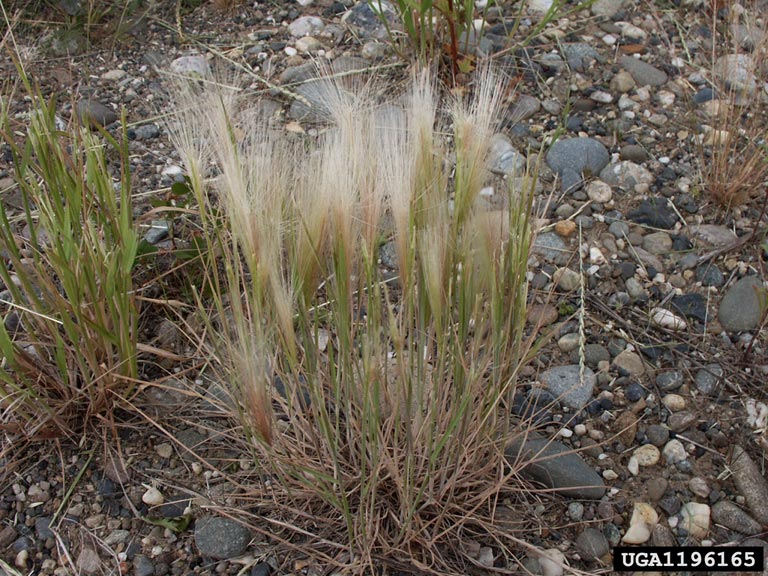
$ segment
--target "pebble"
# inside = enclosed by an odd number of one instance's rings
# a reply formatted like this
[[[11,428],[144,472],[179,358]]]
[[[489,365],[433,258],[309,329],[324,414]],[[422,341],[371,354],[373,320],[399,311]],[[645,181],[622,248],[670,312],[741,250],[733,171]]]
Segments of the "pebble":
[[[658,515],[652,505],[639,502],[635,503],[629,526],[621,542],[627,544],[642,544],[646,542],[650,539],[653,527],[658,523]]]
[[[711,509],[711,518],[714,523],[722,525],[730,529],[745,535],[752,535],[762,532],[762,526],[738,506],[732,502],[725,500],[720,500],[713,505]]]
[[[167,459],[171,457],[173,453],[173,446],[169,443],[162,443],[155,446],[155,450],[158,455],[162,458]]]
[[[611,201],[613,193],[612,189],[610,185],[600,180],[592,180],[586,187],[585,191],[589,199],[600,204],[606,204]]]
[[[541,570],[542,576],[562,576],[564,572],[563,564],[564,566],[566,559],[562,551],[555,548],[550,549],[544,550],[538,560]]]
[[[687,531],[693,537],[699,539],[705,538],[709,530],[711,510],[708,504],[693,502],[688,502],[682,506],[680,511],[681,519],[680,526]]]
[[[101,78],[106,81],[118,81],[123,79],[127,74],[126,70],[118,69],[113,69],[102,74]]]
[[[636,82],[630,73],[625,70],[621,70],[616,74],[615,74],[611,80],[609,85],[612,91],[616,92],[623,95],[629,92],[636,87]],[[631,159],[630,157],[625,159]]]
[[[716,392],[724,374],[724,370],[720,364],[708,364],[697,371],[694,379],[694,383],[697,389],[702,393],[708,395],[712,395]]]
[[[626,55],[622,55],[619,59],[619,65],[629,72],[637,84],[641,86],[660,86],[666,83],[668,79],[667,74],[657,68],[634,57]]]
[[[721,248],[730,245],[738,239],[737,235],[729,228],[721,225],[703,224],[688,227],[688,234],[693,238],[698,240],[706,246],[716,248]]]
[[[216,559],[229,559],[240,555],[244,553],[250,540],[250,533],[247,528],[231,519],[212,516],[196,519],[194,535],[195,543],[199,552],[204,556]]]
[[[609,544],[606,538],[602,532],[595,528],[587,528],[576,538],[575,545],[582,559],[589,561],[601,558],[609,552]]]
[[[657,547],[661,546],[672,547],[678,546],[674,536],[670,529],[666,526],[662,524],[658,524],[653,528],[652,535],[652,544]],[[661,572],[657,574],[661,576]]]
[[[662,451],[662,454],[666,462],[671,465],[678,463],[687,459],[687,454],[683,445],[678,439],[672,439],[667,442]]]
[[[680,218],[670,206],[666,198],[658,198],[654,197],[642,201],[636,209],[629,212],[627,216],[631,221],[652,227],[667,230],[672,229]]]
[[[537,235],[532,248],[533,254],[539,255],[547,261],[556,262],[563,260],[568,260],[569,251],[566,243],[561,237],[554,233],[547,232],[547,233]]]
[[[707,483],[705,479],[698,476],[690,479],[688,483],[688,487],[691,492],[697,496],[703,498],[707,498],[710,494],[711,490]]]
[[[683,410],[673,413],[667,418],[667,424],[672,432],[681,432],[687,429],[696,422],[697,416],[691,412]]]
[[[757,276],[747,276],[739,280],[728,289],[723,297],[718,310],[718,318],[723,329],[729,332],[737,332],[754,330],[759,326],[762,315],[762,309],[760,299],[760,292],[765,290],[763,283]]]
[[[709,263],[696,268],[695,276],[697,281],[701,283],[705,287],[712,287],[721,288],[725,283],[725,276],[721,270],[714,264]]]
[[[624,160],[639,163],[646,161],[648,158],[648,153],[642,146],[633,144],[623,145],[620,151],[620,160]]]
[[[647,428],[646,432],[649,442],[658,448],[665,445],[669,441],[670,432],[667,428],[659,424],[652,424]]]
[[[580,287],[581,281],[581,275],[577,272],[568,268],[558,268],[553,275],[553,280],[561,290],[568,292],[575,291]]]
[[[210,65],[205,56],[199,55],[181,56],[170,63],[170,68],[173,73],[183,76],[200,77],[208,77],[211,73]]]
[[[664,496],[668,487],[668,481],[664,478],[659,476],[655,476],[648,479],[645,484],[647,495],[651,501],[660,501]]]
[[[647,444],[637,448],[633,454],[636,459],[637,457],[638,464],[643,467],[648,467],[656,465],[660,458],[660,451],[654,444]]]
[[[568,514],[571,520],[578,522],[583,518],[584,510],[584,505],[579,502],[572,502],[568,504]]]
[[[687,328],[687,323],[683,318],[666,309],[657,307],[651,310],[651,319],[653,323],[660,327],[675,331],[683,330]]]
[[[606,166],[600,173],[600,179],[612,187],[617,187],[631,192],[645,190],[654,182],[654,177],[647,169],[633,162],[624,160],[617,163]]]
[[[641,357],[633,351],[625,350],[613,359],[613,363],[620,371],[632,377],[641,377],[645,372],[645,366]]]
[[[298,18],[289,24],[288,29],[289,33],[294,37],[300,38],[300,37],[317,35],[321,33],[325,27],[325,24],[321,18],[314,16],[303,16]]]
[[[575,221],[569,220],[561,220],[556,223],[554,229],[556,234],[560,236],[565,238],[569,238],[575,235],[578,227]]]
[[[521,174],[525,171],[527,162],[525,157],[515,149],[508,137],[502,134],[496,133],[491,137],[490,146],[488,153],[490,171],[500,176]]]
[[[642,245],[645,250],[652,254],[659,255],[668,254],[672,248],[672,239],[668,233],[664,232],[656,232],[644,236]]]
[[[592,397],[593,391],[596,384],[596,376],[590,368],[584,367],[582,380],[581,367],[577,364],[554,367],[541,374],[540,380],[546,389],[555,396],[559,398],[562,403],[570,408],[579,409],[585,407]]]
[[[101,570],[101,560],[97,552],[92,547],[84,546],[81,550],[77,560],[77,565],[81,574],[95,574]]]
[[[639,474],[640,468],[637,458],[635,456],[631,456],[627,464],[627,469],[633,476],[637,476]]]
[[[75,113],[82,124],[89,126],[107,126],[115,122],[118,117],[115,111],[98,101],[93,99],[84,99],[77,102],[75,106]]]
[[[137,554],[133,560],[133,571],[134,576],[153,576],[155,573],[155,568],[153,563],[150,559],[145,556],[141,554]]]
[[[156,487],[150,486],[144,493],[142,496],[142,501],[149,506],[159,506],[163,504],[165,500],[163,495]]]
[[[505,450],[505,455],[511,466],[524,464],[526,459],[535,458],[520,471],[523,475],[554,489],[560,494],[573,498],[593,500],[601,498],[605,492],[605,486],[602,479],[583,459],[578,453],[574,453],[572,449],[557,441],[552,441],[542,438],[533,438],[529,436],[526,440],[517,439]]]
[[[667,392],[675,390],[681,387],[684,381],[683,373],[678,371],[669,371],[657,375],[656,380],[656,384],[662,392]]]
[[[572,333],[562,336],[558,341],[558,346],[562,352],[570,352],[577,349],[580,343],[580,338],[578,333]]]
[[[730,460],[730,468],[734,481],[739,492],[744,498],[753,517],[763,525],[768,524],[768,482],[762,474],[760,469],[741,446],[735,445]]]
[[[563,190],[580,183],[582,179],[582,174],[597,175],[608,164],[609,158],[608,149],[600,142],[592,138],[580,137],[579,138],[561,139],[551,146],[546,157],[547,164],[561,179]]]
[[[735,92],[740,93],[745,96],[750,96],[754,94],[757,88],[757,81],[754,70],[756,69],[754,61],[751,55],[743,53],[723,55],[716,60],[712,70],[713,75]]]
[[[671,412],[680,412],[686,408],[686,403],[685,399],[681,395],[671,393],[666,395],[662,398],[662,402],[667,409]]]

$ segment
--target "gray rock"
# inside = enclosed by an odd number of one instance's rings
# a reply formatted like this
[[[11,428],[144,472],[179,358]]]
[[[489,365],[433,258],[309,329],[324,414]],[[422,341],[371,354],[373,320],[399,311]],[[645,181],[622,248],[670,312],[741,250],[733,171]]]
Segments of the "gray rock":
[[[196,520],[194,536],[196,547],[202,555],[216,559],[229,559],[240,555],[244,553],[250,540],[250,534],[247,528],[236,522],[227,518],[208,516]]]
[[[667,82],[668,78],[666,73],[651,65],[638,59],[628,55],[624,55],[619,58],[619,64],[631,74],[639,86],[659,86],[663,85]]]
[[[520,174],[524,173],[526,166],[526,158],[514,148],[510,140],[502,134],[496,133],[491,139],[488,155],[491,172],[502,176]]]
[[[578,502],[572,502],[568,504],[568,515],[571,520],[578,522],[583,518],[584,511],[584,507],[582,503]]]
[[[620,153],[620,159],[624,161],[630,161],[636,163],[643,162],[648,159],[648,154],[645,148],[639,145],[631,144],[622,146]]]
[[[630,229],[628,224],[624,222],[620,221],[613,221],[608,228],[608,232],[613,235],[616,239],[622,238],[622,239],[630,233]]]
[[[626,279],[625,285],[627,293],[632,301],[639,301],[643,302],[648,299],[648,295],[646,291],[641,282],[633,277]]]
[[[511,122],[515,123],[523,121],[529,118],[538,112],[541,107],[541,103],[538,98],[529,95],[521,94],[517,98],[511,108],[509,114]]]
[[[618,355],[613,361],[613,364],[621,371],[626,373],[630,376],[637,377],[642,376],[645,372],[645,365],[640,355],[632,351],[626,350]]]
[[[669,205],[667,199],[655,197],[642,201],[638,208],[632,211],[628,215],[629,219],[636,223],[648,225],[652,227],[664,229],[671,229],[679,219],[678,215]]]
[[[96,550],[88,546],[82,548],[77,560],[77,565],[80,574],[95,574],[100,571],[102,564],[101,560]]]
[[[184,76],[201,77],[208,77],[211,73],[211,69],[207,59],[201,55],[181,56],[170,63],[170,68],[173,73]]]
[[[602,532],[595,528],[586,528],[576,539],[576,547],[582,559],[589,561],[601,558],[609,552],[609,544],[606,538]]]
[[[365,2],[359,2],[342,16],[342,21],[353,28],[360,37],[365,40],[373,39],[382,40],[387,40],[389,33],[381,18],[382,14],[387,20],[391,30],[397,30],[399,21],[396,10],[388,0],[377,0],[373,3]],[[379,5],[382,9],[381,14],[379,12]]]
[[[170,223],[165,220],[153,220],[148,231],[144,234],[144,240],[150,244],[157,244],[168,237],[170,230]]]
[[[741,279],[728,289],[719,306],[718,318],[725,331],[734,332],[754,330],[759,326],[763,312],[761,305],[759,291],[765,290],[762,281],[756,276],[748,276]]]
[[[595,16],[607,18],[613,18],[618,12],[622,10],[624,4],[624,0],[598,0],[592,4],[591,9],[593,15]]]
[[[566,243],[560,236],[553,232],[547,232],[536,236],[534,244],[532,248],[533,253],[539,255],[548,261],[553,262],[563,259],[567,259],[568,251]]]
[[[753,517],[763,525],[768,524],[768,482],[762,474],[760,469],[749,456],[744,449],[736,445],[733,450],[730,462],[730,467],[737,489],[744,497]]]
[[[741,53],[739,54],[730,54],[724,55],[717,59],[713,67],[713,75],[724,83],[727,89],[741,94],[745,96],[750,96],[755,93],[757,86],[757,79],[755,73],[756,66],[753,57],[748,54]]]
[[[657,524],[652,528],[651,543],[655,546],[660,547],[658,546],[673,547],[678,545],[673,534],[668,527],[662,524]]]
[[[563,46],[563,55],[567,62],[570,68],[576,71],[584,71],[593,63],[600,60],[600,54],[592,44],[582,43],[575,43],[573,44],[567,44]]]
[[[711,263],[708,263],[701,266],[698,266],[696,270],[696,280],[706,287],[714,287],[721,288],[725,283],[725,276],[717,266]]]
[[[711,509],[711,513],[712,521],[742,534],[751,535],[762,532],[762,526],[739,507],[735,504],[726,500],[721,500],[714,504]]]
[[[688,227],[688,234],[708,246],[716,248],[724,247],[730,245],[738,239],[737,235],[730,229],[724,226],[708,224],[702,224]]]
[[[325,26],[325,24],[322,19],[316,16],[301,16],[288,25],[288,32],[294,37],[300,38],[306,36],[312,36],[321,33]]]
[[[724,374],[724,371],[721,365],[717,364],[708,364],[696,373],[694,381],[696,388],[703,394],[711,395],[716,392]]]
[[[553,368],[542,373],[540,377],[542,383],[549,392],[560,399],[561,403],[571,408],[581,409],[592,399],[593,389],[596,384],[596,376],[590,368],[585,367],[582,380],[580,372],[581,368],[577,363]]]
[[[602,345],[593,343],[585,345],[584,354],[584,360],[587,365],[592,368],[596,368],[599,362],[604,361],[610,361],[611,357],[607,348]]]
[[[664,496],[668,487],[668,481],[664,478],[660,476],[653,476],[646,481],[645,485],[648,498],[653,502],[660,501]]]
[[[605,166],[600,173],[600,178],[609,185],[630,191],[634,191],[636,186],[650,186],[654,181],[653,175],[645,168],[629,160],[623,160],[618,163]]]
[[[511,466],[516,468],[522,465],[521,474],[552,489],[565,496],[574,498],[596,500],[602,497],[606,490],[604,482],[600,475],[585,463],[581,456],[559,442],[529,436],[527,440],[523,438],[516,439],[505,451],[505,455]]]
[[[155,568],[153,563],[150,559],[143,555],[137,554],[133,560],[134,576],[153,576],[155,573]]]
[[[567,189],[565,178],[566,174],[572,178],[576,175],[580,181],[582,177],[600,174],[609,161],[608,151],[602,143],[592,138],[581,137],[575,138],[558,140],[547,152],[546,160],[549,167],[563,179],[563,188]]]
[[[141,141],[146,140],[150,140],[158,137],[160,133],[160,129],[158,125],[153,123],[149,123],[151,124],[146,124],[136,127],[134,131],[136,139]]]
[[[682,372],[676,371],[660,373],[656,378],[656,384],[662,392],[669,392],[680,388],[684,381],[684,376]]]
[[[93,99],[84,99],[77,102],[75,106],[75,114],[82,124],[90,126],[107,126],[116,121],[118,117],[115,111],[98,101]]]
[[[643,237],[643,248],[651,254],[660,255],[668,254],[672,248],[672,240],[669,234],[665,232],[654,232]]]
[[[55,536],[54,532],[50,529],[50,517],[42,516],[35,518],[35,530],[37,535],[41,540],[45,540],[49,538],[53,538]]]

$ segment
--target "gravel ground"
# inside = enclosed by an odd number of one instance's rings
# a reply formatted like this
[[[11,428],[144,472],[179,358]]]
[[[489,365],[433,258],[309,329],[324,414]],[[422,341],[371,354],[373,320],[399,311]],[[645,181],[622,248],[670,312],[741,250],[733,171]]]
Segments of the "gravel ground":
[[[765,286],[765,184],[754,186],[755,201],[727,212],[712,202],[701,179],[707,140],[718,127],[712,118],[723,82],[738,88],[744,99],[756,102],[739,120],[744,130],[760,125],[767,96],[760,44],[765,33],[765,3],[721,10],[719,22],[735,39],[724,41],[712,26],[711,3],[599,0],[589,9],[557,20],[523,50],[504,36],[518,6],[492,9],[480,49],[493,53],[518,84],[508,103],[509,122],[494,141],[494,171],[507,175],[527,157],[542,153],[539,231],[530,266],[532,293],[530,319],[556,335],[524,374],[516,408],[521,415],[553,400],[539,415],[542,437],[556,437],[552,454],[580,448],[529,471],[532,478],[565,491],[538,499],[527,541],[539,549],[504,569],[554,576],[564,571],[552,558],[589,572],[610,572],[611,549],[620,544],[686,545],[767,544],[761,537],[768,522],[768,482],[762,472],[768,411],[763,384],[768,380],[768,361],[759,288]],[[138,416],[125,416],[119,449],[109,443],[88,451],[59,442],[34,445],[0,484],[0,558],[23,574],[322,574],[324,569],[278,551],[273,541],[220,513],[238,505],[230,479],[247,473],[252,463],[232,448],[230,424],[216,409],[221,390],[198,369],[178,320],[155,316],[144,322],[142,339],[177,356],[146,364],[144,378],[164,378],[162,387],[146,388],[138,404],[159,427]],[[171,200],[169,186],[183,174],[162,123],[174,74],[202,73],[225,62],[251,74],[254,103],[286,129],[314,133],[312,110],[289,93],[312,98],[303,82],[313,72],[312,58],[330,58],[334,71],[364,69],[401,83],[405,69],[382,42],[384,28],[359,3],[318,0],[298,3],[252,3],[221,11],[207,4],[184,16],[184,41],[177,38],[171,13],[158,9],[133,22],[116,41],[104,40],[86,49],[75,33],[64,38],[33,28],[19,31],[16,40],[28,70],[46,95],[57,94],[62,119],[74,113],[109,125],[126,108],[138,210],[147,240],[162,251],[183,246],[186,237],[175,222],[152,216],[150,199]],[[146,296],[179,294],[189,279],[173,272],[142,287]],[[0,164],[0,186],[6,202],[13,203],[10,167]],[[518,37],[535,25],[539,0],[529,2]],[[9,105],[17,121],[24,123],[24,101],[16,95]],[[582,349],[576,310],[583,307],[585,344]],[[10,78],[12,65],[4,54],[0,68]],[[509,450],[534,450],[539,438]],[[558,127],[563,129],[555,145],[546,147]],[[158,257],[158,270],[172,266]],[[200,393],[191,403],[185,391]]]

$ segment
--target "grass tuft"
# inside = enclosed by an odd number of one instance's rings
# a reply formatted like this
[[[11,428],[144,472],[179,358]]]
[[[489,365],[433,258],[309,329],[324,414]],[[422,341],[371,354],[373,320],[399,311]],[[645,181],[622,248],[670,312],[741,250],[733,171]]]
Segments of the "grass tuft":
[[[138,311],[132,285],[132,274],[138,243],[131,202],[131,189],[126,138],[117,140],[105,132],[95,133],[78,126],[58,127],[54,103],[46,101],[28,86],[33,104],[28,131],[22,136],[13,131],[7,110],[3,111],[2,137],[10,148],[22,205],[15,210],[4,203],[0,207],[0,244],[2,248],[0,275],[3,285],[4,322],[0,324],[0,346],[4,360],[0,370],[0,405],[4,429],[29,437],[45,435],[78,435],[96,418],[108,417],[114,405],[131,392],[137,377],[137,327]],[[121,160],[116,182],[112,178],[107,156],[115,151]]]
[[[411,558],[411,567],[438,571],[473,560],[459,552],[466,532],[481,533],[493,522],[497,502],[515,492],[503,451],[517,431],[506,414],[530,340],[524,334],[527,292],[526,268],[531,238],[530,216],[533,175],[520,190],[505,182],[508,210],[488,213],[478,207],[478,193],[489,182],[488,143],[498,123],[503,82],[489,70],[481,71],[471,100],[453,99],[445,118],[440,118],[440,90],[431,72],[415,72],[408,92],[385,103],[374,101],[371,86],[348,86],[332,80],[325,103],[334,124],[314,142],[292,142],[259,123],[239,124],[245,105],[234,92],[213,83],[200,94],[194,86],[180,90],[179,110],[186,111],[175,132],[176,143],[186,161],[207,233],[224,265],[210,262],[208,282],[214,287],[212,303],[199,299],[210,329],[217,334],[218,365],[233,393],[241,422],[252,441],[255,461],[265,466],[273,481],[268,493],[253,496],[276,508],[292,536],[320,556],[340,558],[332,542],[346,534],[341,563],[361,572],[382,559]],[[395,278],[380,265],[380,247],[392,241],[399,266]],[[214,163],[209,181],[201,172],[201,159],[210,156]],[[321,334],[329,334],[327,347],[318,346]]]

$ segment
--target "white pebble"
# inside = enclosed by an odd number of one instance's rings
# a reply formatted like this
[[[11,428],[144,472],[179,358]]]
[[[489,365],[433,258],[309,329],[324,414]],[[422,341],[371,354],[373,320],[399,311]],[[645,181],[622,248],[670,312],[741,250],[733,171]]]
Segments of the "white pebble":
[[[583,436],[587,433],[587,429],[585,425],[583,424],[578,424],[574,427],[574,431],[577,436]]]
[[[683,330],[687,327],[686,321],[682,318],[676,315],[670,311],[662,308],[657,307],[652,309],[651,314],[651,320],[657,325],[661,327],[676,331]]]
[[[142,501],[149,506],[161,506],[164,502],[164,498],[162,494],[156,487],[150,486],[142,496]]]
[[[706,504],[694,502],[690,502],[683,505],[680,511],[681,522],[681,526],[686,530],[695,538],[704,538],[709,530],[710,520],[710,507]]]
[[[683,445],[678,439],[672,439],[663,447],[662,453],[665,460],[668,464],[676,464],[676,463],[687,459],[687,454]]]
[[[641,544],[647,542],[650,538],[653,527],[658,523],[658,515],[652,506],[646,503],[636,503],[634,507],[630,522],[630,525],[621,541],[627,544]]]
[[[614,471],[610,469],[608,469],[603,471],[602,475],[605,480],[612,481],[617,479],[618,478],[618,474]]]
[[[596,102],[605,104],[613,102],[613,97],[610,93],[603,91],[594,91],[590,96],[591,99]]]
[[[628,471],[634,476],[637,476],[639,472],[639,465],[637,457],[633,455],[629,460],[627,466]]]
[[[665,406],[671,412],[678,412],[685,409],[686,405],[685,399],[681,396],[677,394],[668,394],[663,397],[662,402]]]
[[[552,549],[544,550],[542,554],[538,559],[541,570],[542,576],[562,576],[564,570],[563,565],[566,560],[565,555],[559,550],[553,547]]]
[[[291,56],[295,56],[298,52],[298,51],[295,47],[287,46],[284,49],[285,54],[290,57]]]
[[[636,458],[640,466],[647,467],[655,465],[660,460],[660,452],[658,448],[650,443],[639,447],[634,451],[633,458]]]
[[[567,428],[564,428],[559,431],[559,435],[564,438],[569,438],[573,436],[573,431]]]

